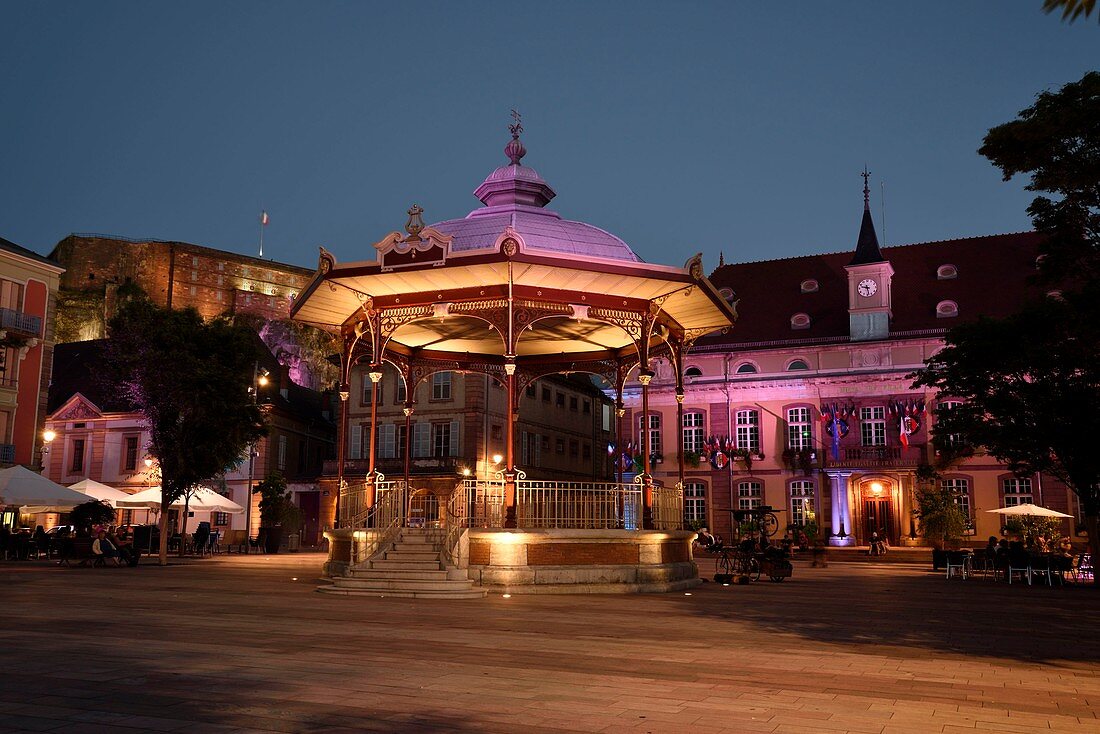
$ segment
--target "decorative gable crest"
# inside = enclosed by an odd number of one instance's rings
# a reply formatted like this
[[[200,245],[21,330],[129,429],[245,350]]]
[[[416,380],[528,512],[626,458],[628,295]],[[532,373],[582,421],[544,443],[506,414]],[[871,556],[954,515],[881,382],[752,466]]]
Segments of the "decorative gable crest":
[[[102,414],[99,408],[81,394],[77,392],[72,398],[63,405],[61,409],[54,414],[53,420],[64,421],[79,421],[100,418]]]
[[[383,272],[409,267],[429,265],[436,267],[444,264],[450,252],[450,247],[453,237],[442,233],[430,227],[425,227],[422,219],[423,209],[415,204],[407,211],[409,218],[405,228],[408,235],[404,236],[395,231],[373,245],[379,253],[379,261]]]

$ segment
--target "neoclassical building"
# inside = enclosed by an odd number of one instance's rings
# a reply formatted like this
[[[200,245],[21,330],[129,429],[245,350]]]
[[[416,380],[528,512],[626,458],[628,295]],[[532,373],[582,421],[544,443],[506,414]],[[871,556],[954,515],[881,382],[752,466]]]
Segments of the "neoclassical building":
[[[943,345],[946,332],[955,324],[982,316],[1004,316],[1043,294],[1031,281],[1038,253],[1039,235],[1029,232],[880,248],[864,188],[864,214],[854,250],[776,260],[719,265],[710,279],[738,309],[739,323],[724,335],[699,340],[686,362],[682,425],[678,427],[675,383],[668,362],[658,366],[651,388],[649,451],[660,458],[654,477],[672,485],[678,480],[677,451],[681,443],[687,458],[684,482],[686,520],[730,537],[731,511],[767,504],[781,511],[780,526],[815,521],[833,545],[865,544],[871,531],[886,535],[892,543],[918,544],[918,529],[911,513],[918,466],[941,463],[930,433],[939,411],[951,409],[952,399],[913,389],[910,375]],[[939,468],[945,486],[952,489],[971,518],[974,542],[1001,533],[1001,518],[985,510],[1032,501],[1076,515],[1078,523],[1066,522],[1068,533],[1080,526],[1080,507],[1068,489],[1049,476],[1015,477],[991,457],[979,455]],[[732,462],[695,461],[714,436],[737,451]],[[641,441],[642,420],[635,392],[627,391],[629,417],[636,441]]]

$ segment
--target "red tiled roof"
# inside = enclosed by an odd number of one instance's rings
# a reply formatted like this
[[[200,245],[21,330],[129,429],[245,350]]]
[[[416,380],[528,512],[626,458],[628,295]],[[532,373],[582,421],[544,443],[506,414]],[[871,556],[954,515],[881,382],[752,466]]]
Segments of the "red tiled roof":
[[[881,248],[883,255],[895,270],[892,280],[893,318],[890,325],[891,332],[949,328],[955,324],[981,316],[1003,317],[1043,291],[1031,283],[1041,236],[1036,232],[1024,232]],[[699,346],[797,339],[817,340],[849,335],[847,273],[844,267],[852,259],[851,251],[775,260],[726,265],[716,269],[710,278],[716,289],[731,288],[738,300],[739,321],[726,336],[702,339]],[[937,318],[936,305],[948,299],[958,305],[959,317]],[[808,329],[792,329],[790,319],[797,313],[809,314],[812,323]],[[954,265],[959,273],[955,279],[938,280],[937,269],[946,264]],[[817,292],[801,293],[801,283],[812,278],[820,284]]]

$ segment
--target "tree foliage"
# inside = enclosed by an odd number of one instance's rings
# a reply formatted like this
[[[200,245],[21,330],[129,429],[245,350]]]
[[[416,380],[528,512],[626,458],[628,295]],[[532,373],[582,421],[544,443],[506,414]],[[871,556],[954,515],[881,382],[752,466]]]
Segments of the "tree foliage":
[[[183,496],[190,487],[211,479],[238,461],[245,448],[265,433],[263,416],[249,394],[258,347],[254,333],[221,319],[205,322],[194,309],[170,310],[139,298],[123,304],[111,321],[104,375],[110,385],[144,416],[150,435],[149,452],[159,464],[163,494],[161,523],[171,503]],[[162,562],[166,562],[167,533],[162,532]]]
[[[1089,17],[1095,8],[1095,0],[1044,0],[1043,5],[1043,11],[1049,14],[1056,11],[1061,11],[1062,20],[1075,21],[1079,17]]]
[[[942,548],[952,545],[961,539],[966,530],[969,519],[955,499],[954,493],[937,482],[920,484],[914,493],[915,507],[912,514],[920,521],[920,534],[935,547]]]
[[[272,527],[281,526],[291,531],[297,530],[301,524],[301,510],[293,503],[292,494],[288,491],[285,477],[279,472],[274,472],[269,475],[253,489],[253,493],[260,495],[259,509],[260,513],[261,525],[265,527]]]
[[[115,522],[116,512],[110,505],[103,501],[97,500],[92,500],[73,507],[69,514],[69,521],[80,534],[87,534],[94,525],[109,525]]]
[[[1100,277],[1100,72],[1089,72],[1080,81],[1068,84],[1058,90],[1041,92],[1033,105],[1021,111],[1018,119],[992,128],[978,151],[1001,170],[1005,181],[1022,174],[1028,177],[1027,190],[1041,192],[1028,207],[1036,231],[1044,233],[1043,258],[1040,273],[1047,282],[1056,283],[1061,287],[1079,287]]]

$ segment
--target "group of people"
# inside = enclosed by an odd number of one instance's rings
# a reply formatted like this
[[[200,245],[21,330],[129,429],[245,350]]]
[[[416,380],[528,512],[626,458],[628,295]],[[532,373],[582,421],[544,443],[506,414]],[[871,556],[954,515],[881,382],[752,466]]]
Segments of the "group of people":
[[[1026,546],[1024,542],[1018,540],[1010,541],[1004,538],[999,539],[995,536],[989,536],[985,552],[988,558],[995,559],[1001,557],[1006,557],[1011,553],[1027,553],[1052,554],[1068,558],[1073,558],[1073,546],[1070,538],[1064,537],[1052,542],[1043,536],[1037,536],[1031,546]]]

